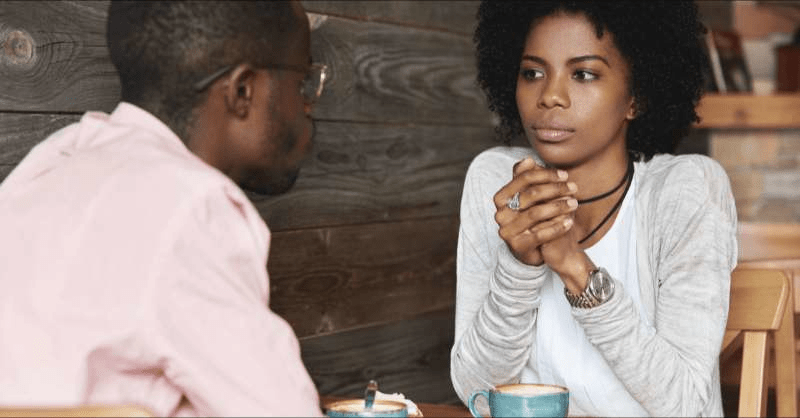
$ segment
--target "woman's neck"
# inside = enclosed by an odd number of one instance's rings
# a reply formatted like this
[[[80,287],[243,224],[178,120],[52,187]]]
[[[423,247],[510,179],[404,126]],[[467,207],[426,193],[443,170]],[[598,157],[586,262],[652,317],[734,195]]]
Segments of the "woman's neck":
[[[576,197],[581,203],[575,213],[575,233],[584,248],[591,246],[603,237],[613,223],[622,201],[632,179],[632,171],[629,172],[629,161],[630,157],[626,151],[621,157],[617,157],[578,166],[568,170],[570,180],[578,186]]]

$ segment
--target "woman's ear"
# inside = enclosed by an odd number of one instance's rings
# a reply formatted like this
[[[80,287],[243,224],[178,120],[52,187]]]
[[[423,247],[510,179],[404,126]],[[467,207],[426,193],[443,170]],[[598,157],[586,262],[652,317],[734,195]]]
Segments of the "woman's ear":
[[[630,101],[629,109],[626,115],[626,119],[630,121],[631,120],[635,119],[637,117],[639,113],[638,109],[638,105],[635,99],[631,97],[631,103]]]
[[[246,117],[249,113],[253,98],[254,93],[256,73],[254,68],[248,64],[240,64],[233,69],[224,88],[225,102],[227,110],[239,117]]]

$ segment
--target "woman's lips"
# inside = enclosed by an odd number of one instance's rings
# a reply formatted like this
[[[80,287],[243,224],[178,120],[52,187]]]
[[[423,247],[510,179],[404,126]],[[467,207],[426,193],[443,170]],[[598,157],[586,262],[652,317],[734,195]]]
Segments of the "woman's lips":
[[[558,142],[563,140],[567,138],[572,135],[575,131],[569,129],[555,128],[534,128],[535,136],[542,141],[551,142]]]

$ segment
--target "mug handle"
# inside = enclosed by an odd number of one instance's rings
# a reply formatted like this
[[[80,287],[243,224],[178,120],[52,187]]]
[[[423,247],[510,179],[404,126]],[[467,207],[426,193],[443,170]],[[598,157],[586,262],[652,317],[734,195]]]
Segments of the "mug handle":
[[[483,418],[477,410],[475,406],[474,402],[477,397],[483,395],[488,401],[489,397],[489,392],[484,390],[479,391],[475,392],[470,396],[468,403],[468,407],[473,417],[479,418]]]

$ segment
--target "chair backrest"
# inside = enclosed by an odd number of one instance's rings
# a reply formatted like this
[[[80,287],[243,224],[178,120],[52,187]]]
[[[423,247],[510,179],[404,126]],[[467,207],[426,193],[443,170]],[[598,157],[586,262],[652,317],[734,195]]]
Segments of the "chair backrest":
[[[142,407],[131,405],[85,405],[83,406],[59,407],[6,407],[0,406],[0,417],[138,417],[153,417],[154,415],[148,410]]]
[[[731,275],[731,292],[729,314],[726,329],[730,333],[738,333],[742,335],[743,344],[738,415],[752,417],[766,415],[767,386],[766,381],[768,365],[773,364],[769,360],[768,340],[780,326],[787,307],[789,296],[789,280],[780,270],[737,269]],[[725,346],[733,339],[726,336]]]
[[[798,416],[798,385],[800,381],[800,334],[794,330],[800,314],[800,224],[788,224],[740,222],[738,235],[739,245],[739,268],[771,269],[783,271],[790,281],[790,293],[787,310],[784,315],[782,327],[774,333],[774,347],[775,361],[779,364],[774,379],[770,378],[770,386],[774,385],[776,390],[777,412],[779,416]]]
[[[731,294],[728,320],[726,330],[747,331],[751,330],[758,331],[777,330],[780,325],[783,314],[785,310],[789,292],[788,280],[783,272],[775,270],[759,269],[746,269],[738,268],[733,271],[731,278]]]

